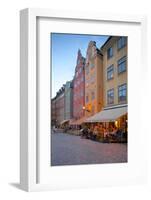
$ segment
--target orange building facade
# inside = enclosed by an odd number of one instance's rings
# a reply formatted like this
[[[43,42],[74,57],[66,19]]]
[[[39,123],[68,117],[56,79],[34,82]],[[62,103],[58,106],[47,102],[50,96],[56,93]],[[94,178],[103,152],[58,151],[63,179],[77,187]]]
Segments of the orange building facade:
[[[88,47],[86,56],[85,73],[85,107],[84,105],[85,115],[87,117],[89,117],[100,111],[101,111],[103,104],[103,63],[103,56],[100,50],[96,47],[96,43],[94,41],[90,41]]]

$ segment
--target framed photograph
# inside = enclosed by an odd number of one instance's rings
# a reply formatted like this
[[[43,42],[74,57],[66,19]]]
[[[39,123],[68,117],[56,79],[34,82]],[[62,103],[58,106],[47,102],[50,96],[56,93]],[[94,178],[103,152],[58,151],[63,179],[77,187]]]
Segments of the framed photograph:
[[[129,16],[93,13],[65,11],[57,11],[45,9],[25,9],[20,12],[20,85],[20,180],[21,188],[27,191],[31,191],[61,189],[123,185],[145,183],[147,179],[146,160],[146,148],[145,141],[147,137],[144,131],[145,124],[143,118],[143,100],[142,96],[145,85],[147,67],[146,48],[147,43],[146,38],[146,16]]]

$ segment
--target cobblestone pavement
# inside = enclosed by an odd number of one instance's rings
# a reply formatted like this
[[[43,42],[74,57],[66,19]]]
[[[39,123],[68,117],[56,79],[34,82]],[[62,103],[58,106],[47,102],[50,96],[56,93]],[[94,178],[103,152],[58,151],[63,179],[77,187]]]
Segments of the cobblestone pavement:
[[[62,133],[56,133],[51,135],[51,151],[52,149],[51,156],[51,164],[52,166],[63,165],[71,165],[88,164],[109,163],[120,163],[127,162],[127,144],[107,143],[101,143],[86,139],[83,139],[79,136],[70,135]]]

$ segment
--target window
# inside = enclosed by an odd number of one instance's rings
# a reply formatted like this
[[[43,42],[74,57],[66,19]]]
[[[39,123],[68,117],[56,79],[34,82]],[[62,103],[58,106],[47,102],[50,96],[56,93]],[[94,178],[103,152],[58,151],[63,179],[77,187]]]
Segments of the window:
[[[80,62],[80,59],[78,59],[77,63],[79,66]]]
[[[109,104],[113,104],[114,102],[114,89],[111,89],[107,91],[107,103]]]
[[[94,46],[93,45],[92,53],[92,57],[96,56],[95,55],[96,50]]]
[[[86,66],[86,74],[89,74],[89,66]]]
[[[78,70],[76,73],[76,78],[78,75]]]
[[[126,39],[128,38],[124,37],[120,37],[118,41],[117,42],[117,48],[120,49],[124,47],[125,46],[126,46],[127,39],[126,41]]]
[[[86,86],[89,86],[90,82],[90,79],[87,79],[85,82]]]
[[[91,100],[94,100],[95,99],[95,95],[94,91],[92,92],[91,93]]]
[[[87,82],[85,84],[87,88],[89,85],[89,83]]]
[[[88,61],[89,59],[87,54],[86,60],[86,64],[88,64]]]
[[[93,115],[95,112],[95,108],[93,104],[91,112]]]
[[[89,96],[87,94],[86,99],[86,104],[89,100]]]
[[[113,78],[114,74],[114,65],[112,65],[108,67],[107,70],[107,80],[109,80]]]
[[[93,68],[94,67],[94,63],[90,63],[90,67]]]
[[[123,102],[124,101],[125,103],[127,96],[127,85],[125,84],[121,85],[118,87],[118,100],[119,102]]]
[[[126,56],[122,57],[119,61],[118,59],[118,74],[122,73],[122,72],[126,71]]]
[[[112,57],[113,55],[113,48],[111,46],[107,51],[107,57],[108,59]]]
[[[85,81],[84,80],[84,76],[82,74],[81,78],[81,82]]]
[[[90,79],[90,83],[93,84],[95,81],[95,73],[91,75]]]

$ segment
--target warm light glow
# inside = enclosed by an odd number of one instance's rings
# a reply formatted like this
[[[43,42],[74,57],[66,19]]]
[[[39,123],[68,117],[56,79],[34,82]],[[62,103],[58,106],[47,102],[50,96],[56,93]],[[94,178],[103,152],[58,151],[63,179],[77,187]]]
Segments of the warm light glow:
[[[83,106],[84,111],[85,110],[85,106]]]
[[[115,121],[115,126],[118,127],[118,121]]]

